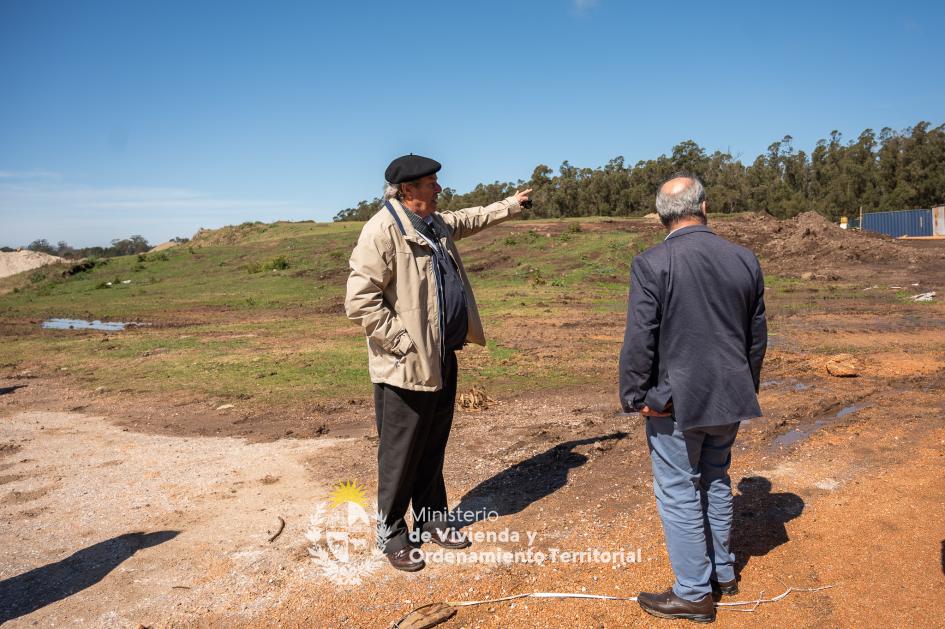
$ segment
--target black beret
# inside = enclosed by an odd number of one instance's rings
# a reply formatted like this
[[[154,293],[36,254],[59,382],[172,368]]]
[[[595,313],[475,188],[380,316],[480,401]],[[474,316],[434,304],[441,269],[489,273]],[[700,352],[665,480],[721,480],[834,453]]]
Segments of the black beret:
[[[417,155],[410,154],[394,159],[387,168],[385,172],[385,180],[392,184],[397,184],[414,181],[437,172],[441,169],[441,164],[433,159]]]

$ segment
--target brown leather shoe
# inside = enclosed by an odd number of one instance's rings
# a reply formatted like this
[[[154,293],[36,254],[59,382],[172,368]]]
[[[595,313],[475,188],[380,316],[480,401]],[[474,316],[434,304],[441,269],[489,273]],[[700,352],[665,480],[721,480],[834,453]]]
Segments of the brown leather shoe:
[[[400,550],[386,554],[386,556],[392,566],[399,570],[407,572],[415,572],[421,570],[425,567],[425,563],[422,558],[416,559],[411,556],[412,551],[416,550],[413,546],[409,546]]]
[[[444,548],[451,549],[463,549],[471,546],[471,542],[465,534],[452,527],[444,530],[435,530],[431,532],[431,541]]]
[[[719,582],[714,580],[710,581],[714,593],[720,595],[737,595],[739,591],[737,578],[724,582]]]
[[[693,602],[678,597],[671,589],[661,593],[653,593],[641,592],[638,596],[638,603],[645,612],[657,617],[671,619],[686,619],[702,623],[709,623],[714,621],[716,614],[716,610],[711,594],[706,594],[701,600]]]

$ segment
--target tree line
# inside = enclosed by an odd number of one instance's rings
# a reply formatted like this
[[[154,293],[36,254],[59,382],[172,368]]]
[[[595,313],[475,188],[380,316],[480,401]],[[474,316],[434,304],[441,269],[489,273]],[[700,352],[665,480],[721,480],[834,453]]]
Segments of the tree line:
[[[114,257],[144,253],[150,250],[151,246],[142,235],[133,235],[128,238],[122,239],[113,239],[108,247],[97,246],[81,248],[72,247],[66,241],[60,241],[54,246],[45,239],[36,239],[24,248],[28,250],[35,251],[70,259],[93,258]],[[16,250],[9,247],[0,247],[1,252],[11,252]],[[179,243],[188,242],[188,238],[176,238],[172,240]]]
[[[624,216],[643,215],[655,211],[654,200],[657,187],[675,172],[685,171],[698,175],[705,185],[710,212],[764,211],[780,219],[813,210],[832,220],[864,212],[926,208],[945,202],[945,124],[935,127],[924,121],[901,131],[883,128],[878,135],[871,129],[864,130],[856,139],[845,142],[840,132],[832,131],[827,139],[820,139],[809,154],[793,147],[793,138],[788,135],[773,143],[748,166],[729,153],[718,151],[709,154],[693,140],[683,141],[672,148],[673,153],[627,166],[619,155],[600,168],[578,168],[565,161],[556,173],[544,163],[537,166],[528,181],[482,183],[464,195],[446,187],[440,196],[438,205],[440,212],[487,204],[525,188],[533,188],[533,207],[525,212],[526,217]],[[336,214],[334,221],[367,220],[379,209],[382,199],[365,200]]]

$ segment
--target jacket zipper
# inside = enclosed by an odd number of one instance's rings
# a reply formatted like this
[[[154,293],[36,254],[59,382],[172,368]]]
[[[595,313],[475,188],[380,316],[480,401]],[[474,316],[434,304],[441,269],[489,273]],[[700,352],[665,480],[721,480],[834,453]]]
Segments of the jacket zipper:
[[[430,260],[434,270],[437,298],[438,322],[438,326],[440,334],[439,345],[439,352],[441,360],[441,380],[445,366],[445,323],[444,316],[445,308],[444,299],[443,280],[437,258],[439,254],[436,250],[431,247],[432,253]]]

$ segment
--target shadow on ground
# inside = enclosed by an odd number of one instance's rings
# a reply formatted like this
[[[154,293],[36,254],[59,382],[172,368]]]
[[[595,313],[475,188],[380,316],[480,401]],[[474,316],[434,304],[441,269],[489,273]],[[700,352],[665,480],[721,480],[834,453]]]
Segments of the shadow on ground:
[[[569,471],[586,463],[589,458],[574,451],[575,447],[606,441],[624,439],[628,433],[617,432],[609,434],[561,443],[541,453],[537,454],[506,469],[479,484],[465,494],[453,512],[458,527],[463,527],[486,518],[487,514],[494,512],[501,516],[518,513],[531,504],[552,494],[567,483]]]
[[[4,395],[9,394],[14,392],[18,389],[27,387],[29,385],[18,384],[20,385],[15,385],[4,387],[0,387],[0,395]]]
[[[736,557],[736,574],[743,569],[751,557],[762,556],[790,540],[785,524],[801,514],[805,506],[803,499],[798,495],[791,493],[771,493],[772,485],[768,479],[760,476],[743,477],[738,484],[739,493],[734,496],[734,512],[732,534],[732,550]]]
[[[78,551],[63,560],[40,567],[19,575],[0,581],[0,624],[30,613],[77,593],[99,582],[111,571],[139,550],[160,544],[176,537],[180,531],[159,531],[151,533],[129,533],[103,541]]]

